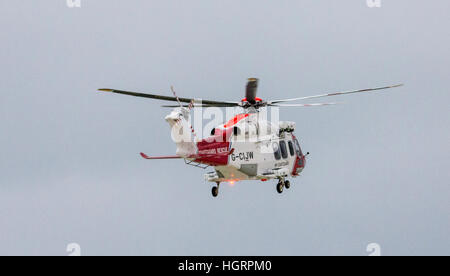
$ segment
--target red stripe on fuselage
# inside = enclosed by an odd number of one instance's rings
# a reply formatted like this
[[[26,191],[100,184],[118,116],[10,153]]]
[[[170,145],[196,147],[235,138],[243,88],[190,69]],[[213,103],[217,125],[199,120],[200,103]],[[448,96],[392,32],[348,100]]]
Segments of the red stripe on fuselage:
[[[198,153],[195,159],[196,162],[213,166],[223,166],[228,165],[230,149],[230,138],[233,131],[232,127],[234,126],[242,120],[250,116],[252,114],[239,114],[230,119],[225,125],[224,123],[223,128],[216,128],[215,131],[214,136],[209,137],[197,143]]]
[[[247,118],[250,114],[239,114],[237,115],[228,121],[223,127],[225,128],[229,128],[235,125],[240,121],[243,119]]]
[[[229,156],[229,152],[230,142],[226,141],[222,142],[210,142],[205,139],[197,143],[198,152],[198,156],[195,160],[196,162],[213,166],[224,166],[228,164]]]
[[[230,152],[230,147],[231,143],[230,140],[232,132],[231,128],[227,129],[216,129],[215,135],[202,140],[197,143],[198,153],[195,160],[197,162],[213,166],[223,166],[228,165],[229,156]]]

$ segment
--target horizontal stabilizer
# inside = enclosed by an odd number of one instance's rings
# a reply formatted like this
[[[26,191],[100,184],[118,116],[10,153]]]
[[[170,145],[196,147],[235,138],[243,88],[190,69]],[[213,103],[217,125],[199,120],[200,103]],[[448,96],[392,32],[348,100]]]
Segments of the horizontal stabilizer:
[[[180,159],[183,157],[178,156],[174,155],[176,156],[160,156],[150,157],[145,154],[141,152],[140,154],[142,157],[142,158],[150,160],[167,159]]]
[[[193,159],[204,158],[220,156],[226,155],[226,156],[230,155],[234,153],[234,148],[229,151],[224,153],[212,154],[197,154],[188,156],[187,158]],[[159,156],[151,157],[141,152],[140,154],[142,158],[150,160],[154,160],[171,159],[183,159],[184,157],[176,155],[172,156]]]

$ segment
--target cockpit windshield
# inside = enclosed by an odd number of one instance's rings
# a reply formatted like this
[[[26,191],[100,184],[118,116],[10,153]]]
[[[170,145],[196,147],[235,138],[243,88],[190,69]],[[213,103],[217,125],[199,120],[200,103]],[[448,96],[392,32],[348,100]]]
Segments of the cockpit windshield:
[[[296,138],[292,139],[294,140],[295,148],[296,151],[298,156],[302,156],[302,153],[300,145],[297,139]]]

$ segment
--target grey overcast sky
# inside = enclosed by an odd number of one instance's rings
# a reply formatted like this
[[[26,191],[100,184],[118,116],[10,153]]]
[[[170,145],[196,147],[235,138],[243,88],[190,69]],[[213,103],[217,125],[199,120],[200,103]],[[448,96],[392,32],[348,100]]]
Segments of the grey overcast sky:
[[[78,242],[84,255],[367,255],[366,246],[373,242],[380,244],[383,255],[450,255],[450,150],[449,145],[450,1],[381,0],[381,8],[367,8],[366,0],[198,1],[151,1],[81,0],[81,8],[68,8],[65,0],[34,1],[22,0],[12,1],[0,0],[0,255],[66,255],[66,244]],[[173,154],[175,149],[164,116],[170,111],[160,107],[161,102],[95,92],[98,87],[109,87],[170,95],[169,85],[174,85],[179,95],[221,100],[240,100],[243,96],[247,77],[260,77],[259,96],[266,99],[298,97],[325,92],[402,83],[406,86],[385,93],[347,96],[334,99],[346,103],[339,106],[281,110],[281,119],[295,121],[303,150],[311,152],[305,171],[288,192],[278,195],[273,182],[244,182],[222,187],[219,198],[213,199],[210,193],[211,184],[203,181],[204,170],[186,166],[179,160],[154,162],[142,160],[137,154],[142,151],[151,154]]]

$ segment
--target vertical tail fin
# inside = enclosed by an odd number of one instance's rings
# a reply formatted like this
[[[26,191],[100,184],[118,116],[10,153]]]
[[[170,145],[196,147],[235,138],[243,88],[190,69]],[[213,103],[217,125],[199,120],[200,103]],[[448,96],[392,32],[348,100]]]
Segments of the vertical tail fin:
[[[172,137],[177,147],[176,154],[183,157],[191,156],[197,154],[197,147],[195,139],[195,134],[192,127],[190,123],[190,109],[184,107],[176,108],[169,114],[164,119],[170,124]]]

